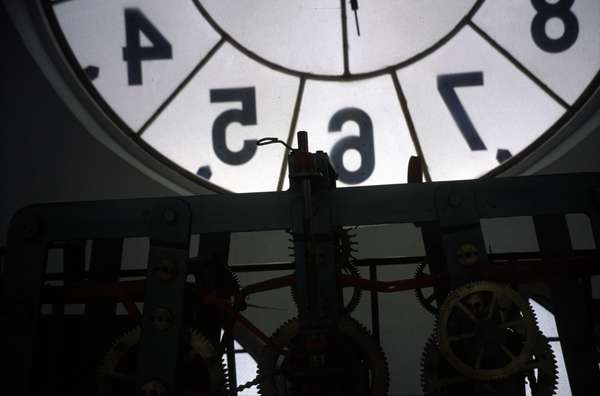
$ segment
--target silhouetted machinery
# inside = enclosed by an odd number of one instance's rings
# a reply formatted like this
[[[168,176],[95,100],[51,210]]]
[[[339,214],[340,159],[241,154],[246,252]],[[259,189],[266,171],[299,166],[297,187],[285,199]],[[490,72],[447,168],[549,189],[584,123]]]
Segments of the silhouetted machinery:
[[[290,190],[282,192],[47,204],[26,207],[15,215],[10,225],[2,282],[2,395],[235,395],[237,391],[257,384],[262,396],[387,396],[390,376],[394,375],[379,344],[378,294],[414,290],[423,307],[436,316],[436,326],[423,351],[422,382],[425,395],[522,395],[547,396],[555,394],[557,375],[555,356],[538,327],[528,300],[528,285],[541,283],[549,286],[549,304],[554,312],[572,391],[576,396],[593,394],[600,386],[594,319],[598,316],[591,295],[590,277],[599,273],[598,251],[572,251],[564,214],[581,213],[589,215],[596,246],[600,246],[600,173],[509,178],[335,189],[336,175],[325,152],[309,153],[306,133],[300,132],[298,149],[288,148]],[[426,252],[413,279],[382,282],[375,277],[378,264],[410,262],[407,258],[355,260],[351,226],[412,222],[420,228]],[[293,262],[277,267],[292,269],[293,273],[240,288],[234,272],[227,266],[230,232],[288,230],[293,247]],[[540,254],[490,254],[485,248],[479,219],[532,215],[540,249]],[[269,337],[243,316],[249,294],[290,287],[299,312]],[[231,362],[234,331],[242,330],[261,342],[256,379],[239,386],[224,367],[224,355]],[[150,237],[147,270],[121,270],[123,238]],[[364,290],[371,293],[373,335],[351,315]],[[52,248],[63,249],[63,273],[45,274],[47,251]],[[64,304],[85,304],[84,315],[64,315]],[[420,181],[419,161],[410,162],[409,180]],[[192,258],[188,255],[191,235],[199,235],[199,246]],[[356,268],[369,265],[371,278],[362,278]],[[128,316],[115,316],[116,303],[125,305]],[[53,304],[53,314],[41,315],[40,305]],[[85,241],[92,240],[92,246],[85,269]],[[257,144],[281,143],[268,137]],[[343,288],[350,288],[349,298],[344,298]],[[136,303],[144,302],[142,314]]]

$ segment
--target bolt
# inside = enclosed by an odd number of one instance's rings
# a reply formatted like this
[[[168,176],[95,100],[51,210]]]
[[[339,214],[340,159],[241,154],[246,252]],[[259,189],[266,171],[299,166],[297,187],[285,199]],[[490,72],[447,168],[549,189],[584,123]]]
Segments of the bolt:
[[[452,207],[457,208],[461,206],[463,201],[462,197],[459,193],[453,192],[449,194],[448,199],[448,204]]]
[[[174,321],[173,315],[170,310],[160,307],[155,309],[152,313],[151,318],[152,323],[155,329],[162,331],[166,330],[171,327]]]
[[[30,218],[24,223],[23,228],[23,233],[24,237],[29,239],[34,238],[40,234],[41,232],[41,225],[39,220],[37,217],[33,217],[31,218]]]
[[[153,270],[153,273],[162,281],[169,281],[173,279],[177,276],[178,271],[177,270],[177,266],[174,260],[170,258],[165,257],[160,259],[159,263],[157,264]]]
[[[464,266],[470,266],[479,263],[479,251],[475,245],[471,243],[465,243],[460,246],[457,252],[458,262]]]
[[[162,396],[167,394],[167,389],[165,385],[161,382],[157,380],[152,380],[145,383],[142,387],[142,395],[147,396]]]
[[[172,225],[176,223],[177,219],[176,212],[171,209],[166,209],[163,213],[163,218],[166,224],[167,223],[168,225]]]

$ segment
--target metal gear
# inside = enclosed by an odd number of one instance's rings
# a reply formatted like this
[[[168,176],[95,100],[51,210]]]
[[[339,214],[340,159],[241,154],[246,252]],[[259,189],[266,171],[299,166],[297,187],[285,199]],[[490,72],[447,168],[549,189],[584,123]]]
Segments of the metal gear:
[[[352,239],[357,235],[349,233],[353,228],[341,228],[338,234],[338,249],[339,255],[338,260],[340,269],[343,274],[360,278],[361,276],[360,272],[355,263],[357,258],[352,254],[357,251],[353,246],[359,244]],[[358,288],[353,288],[349,301],[345,303],[344,312],[348,314],[354,311],[360,303],[362,296],[363,290]]]
[[[352,240],[356,236],[350,233],[351,228],[341,228],[337,233],[337,259],[339,268],[341,273],[348,276],[361,277],[360,271],[355,264],[356,259],[353,254],[357,250],[352,247],[358,243]],[[356,288],[352,288],[352,293],[349,298],[344,304],[344,313],[349,314],[357,308],[362,298],[362,289]],[[295,286],[291,286],[291,290],[292,298],[297,305],[297,292]],[[293,238],[288,240],[293,243]]]
[[[203,289],[209,289],[216,286],[214,285],[204,283],[209,279],[216,279],[217,283],[218,291],[221,296],[233,296],[239,291],[240,285],[238,277],[229,267],[221,265],[207,265],[206,262],[196,257],[189,259],[188,265],[190,274],[193,274],[195,279],[194,284]]]
[[[269,345],[265,347],[258,361],[258,377],[264,377],[258,386],[261,396],[289,396],[322,395],[335,396],[339,395],[350,396],[356,395],[365,396],[386,396],[389,388],[389,372],[386,357],[366,328],[352,318],[345,317],[340,320],[336,331],[325,339],[299,338],[299,322],[297,318],[287,321],[274,333],[270,340],[286,349],[287,353],[283,354]],[[315,342],[323,345],[322,354],[317,356],[306,354],[306,344]],[[306,367],[316,364],[320,374],[318,378],[310,375],[311,371]],[[310,369],[315,370],[314,365]]]
[[[468,378],[483,381],[495,380],[508,377],[521,369],[527,362],[536,344],[536,339],[539,332],[534,313],[526,300],[510,287],[490,282],[474,282],[460,287],[451,292],[441,306],[436,325],[440,351],[451,365]]]
[[[179,369],[181,373],[182,388],[183,394],[208,394],[218,396],[224,396],[228,395],[227,374],[221,357],[216,355],[215,349],[207,339],[197,331],[190,329],[188,333],[188,353],[182,355],[182,360],[179,364]],[[136,327],[117,338],[103,360],[99,370],[99,396],[130,395],[135,392],[135,368],[137,364],[137,353],[141,336],[141,326]],[[155,388],[152,383],[147,383],[148,387]]]
[[[513,380],[516,374],[527,381],[531,396],[551,396],[555,395],[558,378],[558,374],[555,357],[548,341],[543,335],[539,334],[536,340],[534,351],[529,360],[520,371],[507,379],[494,381],[476,381],[465,377],[453,368],[443,357],[438,348],[435,335],[430,336],[423,352],[421,364],[421,383],[423,391],[426,396],[500,396],[508,394],[518,394],[519,390],[513,388],[521,385]]]
[[[414,290],[417,299],[420,304],[429,312],[435,315],[439,312],[439,308],[437,304],[437,298],[438,296],[434,288],[418,288]],[[415,272],[414,278],[416,279],[431,275],[424,269],[429,265],[425,262],[421,262],[418,266]],[[430,289],[433,291],[430,293],[426,293],[425,289]]]
[[[532,396],[552,396],[556,394],[558,383],[558,369],[556,359],[553,351],[547,338],[538,333],[536,344],[532,355],[530,359],[525,365],[522,371],[525,373],[527,381],[530,387]]]

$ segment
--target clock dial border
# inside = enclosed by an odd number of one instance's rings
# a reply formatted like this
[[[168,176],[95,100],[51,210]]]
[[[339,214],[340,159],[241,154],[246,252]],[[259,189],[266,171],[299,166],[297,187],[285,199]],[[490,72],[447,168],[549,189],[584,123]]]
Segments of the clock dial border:
[[[87,76],[70,49],[52,11],[52,3],[45,1],[41,5],[33,1],[27,1],[26,7],[31,13],[31,18],[45,23],[34,26],[38,35],[45,41],[44,46],[56,67],[62,70],[69,70],[70,79],[63,72],[62,77],[79,98],[86,96],[88,100],[82,103],[96,119],[108,118],[109,122],[103,122],[104,125],[112,125],[103,131],[119,143],[125,150],[139,160],[140,150],[144,153],[140,157],[151,157],[141,159],[142,164],[162,174],[166,169],[187,181],[183,183],[167,177],[176,184],[184,184],[188,189],[192,185],[198,185],[216,192],[227,192],[228,190],[197,176],[182,168],[146,143],[122,121],[115,111],[109,106],[97,91]],[[575,127],[588,121],[595,112],[596,105],[600,100],[600,70],[572,105],[565,106],[565,112],[555,121],[551,127],[542,133],[524,149],[505,162],[480,177],[488,177],[510,172],[511,169],[521,168],[532,158],[543,158],[545,154],[555,149],[564,141],[568,139]],[[351,81],[398,71],[401,67],[397,66],[380,70],[375,73],[367,73],[350,77],[334,76],[323,78],[314,77],[309,74],[301,73],[305,81],[309,79],[343,81]],[[474,25],[471,14],[468,20],[456,30],[455,34],[467,25]],[[44,26],[49,26],[54,37],[44,37]],[[225,39],[222,35],[219,43],[210,53],[214,53]],[[193,77],[195,72],[191,72],[180,85],[185,85],[185,81]],[[295,121],[293,116],[289,126],[292,132]],[[499,45],[495,49],[508,58]],[[284,172],[285,160],[280,171]],[[405,118],[408,123],[409,119],[406,112]],[[153,160],[162,165],[152,164]],[[478,8],[483,2],[477,2]],[[195,69],[202,69],[199,64]],[[515,66],[527,75],[520,67]],[[176,94],[175,90],[169,97]],[[169,103],[162,103],[163,107]],[[56,52],[62,52],[59,56]],[[508,55],[513,56],[504,50]]]

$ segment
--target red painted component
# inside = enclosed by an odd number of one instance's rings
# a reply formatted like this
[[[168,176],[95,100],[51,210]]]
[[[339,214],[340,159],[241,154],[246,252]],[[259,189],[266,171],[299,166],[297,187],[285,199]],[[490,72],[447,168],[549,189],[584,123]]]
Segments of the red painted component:
[[[444,277],[436,276],[426,276],[412,279],[393,281],[375,281],[348,275],[340,275],[337,280],[342,287],[356,287],[360,289],[387,293],[390,292],[395,292],[442,285],[444,281]]]
[[[294,155],[294,159],[293,164],[296,171],[309,171],[315,168],[314,157],[311,153],[305,153],[298,150]]]

